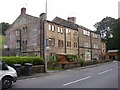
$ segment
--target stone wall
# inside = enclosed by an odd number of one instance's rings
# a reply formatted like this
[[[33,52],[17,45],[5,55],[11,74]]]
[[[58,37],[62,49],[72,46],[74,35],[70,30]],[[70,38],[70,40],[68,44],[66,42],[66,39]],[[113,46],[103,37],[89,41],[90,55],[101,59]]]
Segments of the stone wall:
[[[45,65],[36,65],[31,67],[33,68],[31,69],[31,71],[32,69],[31,74],[40,73],[45,73],[44,66]],[[24,76],[26,72],[25,70],[25,66],[22,66],[20,69],[20,76]]]
[[[69,63],[63,64],[59,63],[59,64],[47,66],[50,68],[57,68],[68,69],[78,67],[82,66],[78,63]]]

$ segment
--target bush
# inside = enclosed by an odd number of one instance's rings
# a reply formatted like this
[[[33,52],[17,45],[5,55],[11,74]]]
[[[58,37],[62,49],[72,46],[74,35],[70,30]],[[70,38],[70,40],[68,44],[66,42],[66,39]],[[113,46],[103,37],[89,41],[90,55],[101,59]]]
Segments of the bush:
[[[78,61],[81,65],[81,67],[85,65],[85,61],[84,58],[83,58],[79,56],[77,56],[77,59]]]
[[[34,58],[33,59],[33,65],[44,65],[44,60],[42,58],[38,57]]]
[[[69,55],[68,53],[67,57],[69,61],[69,62],[76,61],[77,60],[77,56],[75,55]]]
[[[53,55],[49,57],[50,62],[53,64],[55,64],[57,60],[56,59],[54,55]]]
[[[15,64],[17,64],[17,61],[19,61],[19,58],[18,57],[2,57],[2,62],[3,60],[6,64],[10,65]]]
[[[8,57],[4,56],[3,58],[2,56],[2,61],[3,61],[7,64],[11,66],[11,65],[15,64],[19,64],[24,65],[24,63],[32,63],[34,65],[44,65],[44,60],[42,58],[38,57],[16,57],[12,56]]]
[[[54,64],[56,64],[57,61],[60,61],[60,58],[58,54],[51,54],[53,55],[49,56],[49,63]]]

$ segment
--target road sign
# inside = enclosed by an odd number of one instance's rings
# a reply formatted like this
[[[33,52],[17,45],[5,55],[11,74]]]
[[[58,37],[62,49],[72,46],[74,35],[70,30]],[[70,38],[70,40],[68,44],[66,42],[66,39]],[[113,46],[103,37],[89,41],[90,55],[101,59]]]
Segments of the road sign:
[[[50,51],[50,47],[47,46],[46,48],[46,52]]]

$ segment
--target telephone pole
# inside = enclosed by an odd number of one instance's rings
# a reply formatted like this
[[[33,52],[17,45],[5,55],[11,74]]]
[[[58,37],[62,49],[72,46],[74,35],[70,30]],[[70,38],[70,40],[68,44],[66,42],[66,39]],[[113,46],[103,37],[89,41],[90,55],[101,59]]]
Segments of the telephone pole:
[[[47,72],[47,60],[46,55],[47,57],[46,52],[47,47],[46,49],[47,45],[46,42],[47,44],[47,38],[46,29],[47,17],[47,0],[46,0],[45,4],[45,8],[46,18],[44,21],[44,54],[45,66],[45,72]]]

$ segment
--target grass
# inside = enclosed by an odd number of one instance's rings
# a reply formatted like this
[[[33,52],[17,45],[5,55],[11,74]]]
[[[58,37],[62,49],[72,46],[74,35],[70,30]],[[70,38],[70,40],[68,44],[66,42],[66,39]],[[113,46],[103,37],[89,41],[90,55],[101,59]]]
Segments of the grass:
[[[4,43],[5,45],[6,39],[5,41],[5,36],[0,35],[0,49],[3,48]]]

